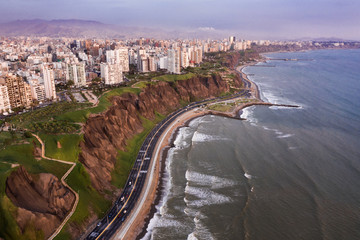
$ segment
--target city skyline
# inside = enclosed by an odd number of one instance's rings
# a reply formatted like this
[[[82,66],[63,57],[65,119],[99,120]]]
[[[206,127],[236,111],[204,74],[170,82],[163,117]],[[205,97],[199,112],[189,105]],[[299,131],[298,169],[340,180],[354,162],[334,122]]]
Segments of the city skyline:
[[[297,1],[273,0],[274,1],[260,0],[253,1],[247,0],[237,1],[231,0],[217,1],[211,0],[183,1],[179,2],[171,0],[167,1],[163,0],[147,1],[142,0],[134,2],[127,0],[118,1],[112,0],[101,1],[89,0],[71,1],[67,0],[63,1],[54,0],[50,2],[45,0],[14,0],[5,2],[2,0],[2,6],[0,13],[0,22],[4,23],[21,19],[43,19],[47,20],[58,19],[76,19],[93,20],[113,25],[150,27],[178,31],[199,30],[210,33],[226,31],[231,31],[248,39],[284,39],[332,37],[353,40],[360,40],[360,34],[355,23],[360,22],[360,16],[356,13],[360,6],[360,2],[353,0],[342,1],[336,0]]]

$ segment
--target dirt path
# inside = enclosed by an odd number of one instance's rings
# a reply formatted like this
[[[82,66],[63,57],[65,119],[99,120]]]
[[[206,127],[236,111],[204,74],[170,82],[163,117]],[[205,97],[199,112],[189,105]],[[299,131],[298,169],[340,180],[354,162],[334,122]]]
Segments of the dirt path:
[[[45,156],[45,145],[41,139],[38,135],[32,133],[32,134],[40,143],[42,147],[41,152],[41,156],[42,158],[47,160],[59,162],[65,164],[72,165],[66,173],[62,176],[61,181],[63,185],[67,187],[70,191],[74,193],[76,198],[71,211],[70,211],[61,224],[55,231],[48,239],[51,240],[56,237],[73,214],[75,211],[79,201],[79,196],[65,181],[66,177],[70,174],[76,165],[76,163],[69,162],[62,160],[51,158]]]

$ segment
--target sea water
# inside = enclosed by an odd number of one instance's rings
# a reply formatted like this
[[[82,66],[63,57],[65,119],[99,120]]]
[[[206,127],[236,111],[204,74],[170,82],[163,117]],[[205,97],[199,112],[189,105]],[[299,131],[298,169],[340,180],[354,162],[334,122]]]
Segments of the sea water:
[[[157,212],[150,222],[145,239],[279,239],[360,239],[360,50],[321,50],[304,52],[268,54],[269,58],[278,58],[298,59],[298,61],[287,61],[271,60],[265,63],[273,67],[249,67],[244,70],[259,87],[262,99],[273,103],[298,105],[300,108],[291,108],[258,106],[245,109],[241,115],[248,120],[243,121],[214,116],[206,116],[195,119],[186,127],[181,128],[175,142],[175,147],[170,150],[166,162],[165,181],[161,201],[157,207]]]

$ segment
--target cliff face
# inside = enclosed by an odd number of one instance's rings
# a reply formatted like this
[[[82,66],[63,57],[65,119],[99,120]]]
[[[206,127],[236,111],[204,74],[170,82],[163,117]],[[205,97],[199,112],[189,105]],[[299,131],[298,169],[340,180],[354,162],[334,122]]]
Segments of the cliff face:
[[[65,217],[70,210],[75,200],[74,194],[61,183],[53,174],[43,173],[35,175],[30,175],[23,166],[21,166],[6,179],[6,194],[18,208],[16,220],[21,229],[24,230],[29,223],[34,224],[36,229],[42,230],[44,232],[44,236],[47,237],[52,233]]]
[[[126,146],[126,141],[136,134],[143,131],[141,117],[154,120],[155,112],[163,114],[167,114],[177,109],[180,105],[180,100],[187,102],[219,95],[220,93],[229,91],[229,86],[217,74],[210,77],[195,77],[187,80],[179,81],[175,83],[161,82],[155,85],[151,85],[146,88],[138,95],[129,93],[121,96],[112,98],[112,106],[109,110],[102,114],[90,117],[87,121],[84,127],[84,141],[80,144],[81,152],[79,159],[84,165],[90,176],[93,186],[99,191],[106,189],[112,189],[110,182],[111,180],[111,173],[113,170],[116,162],[117,150],[124,150]]]
[[[234,52],[230,54],[227,54],[225,57],[223,64],[231,69],[234,69],[239,63],[239,61],[249,61],[250,59],[259,58],[260,56],[258,52],[256,51],[245,51],[241,52],[237,51],[239,52]]]

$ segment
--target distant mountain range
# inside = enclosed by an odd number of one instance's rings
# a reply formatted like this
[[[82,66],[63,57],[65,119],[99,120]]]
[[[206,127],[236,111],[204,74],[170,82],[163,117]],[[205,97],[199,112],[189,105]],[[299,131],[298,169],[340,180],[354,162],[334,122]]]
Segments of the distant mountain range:
[[[209,38],[207,37],[216,38],[221,38],[228,36],[227,33],[210,28],[202,28],[191,30],[166,30],[154,28],[140,27],[133,27],[109,24],[105,24],[97,21],[72,19],[45,20],[39,19],[34,19],[30,20],[19,20],[0,24],[0,36],[35,36],[39,37],[43,36],[52,37],[80,37],[91,38],[95,37],[104,38],[114,38],[137,37],[171,38]]]

